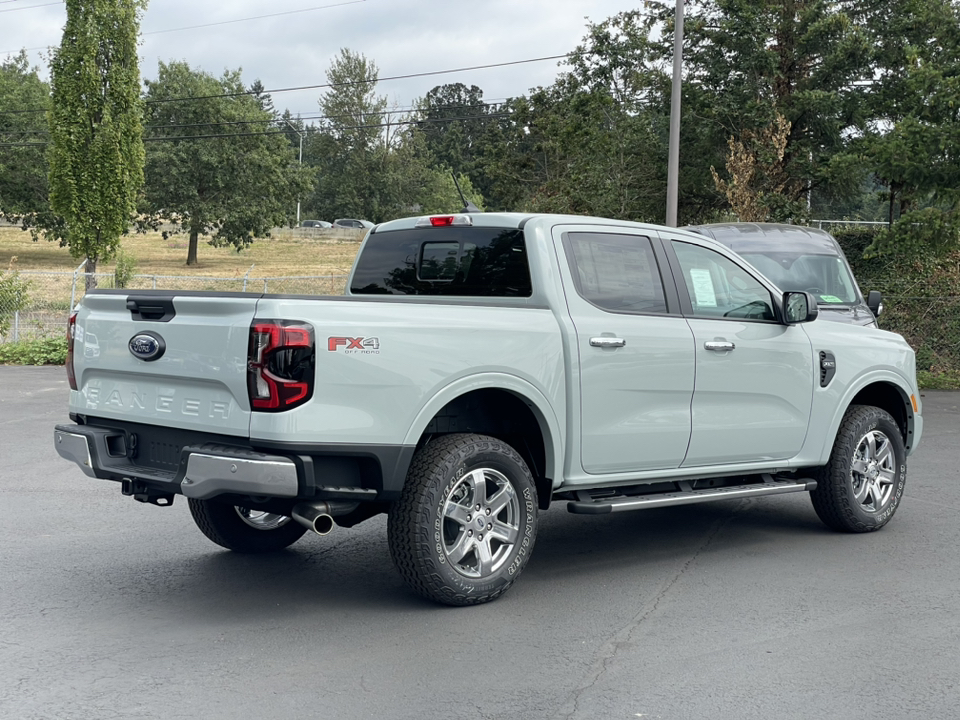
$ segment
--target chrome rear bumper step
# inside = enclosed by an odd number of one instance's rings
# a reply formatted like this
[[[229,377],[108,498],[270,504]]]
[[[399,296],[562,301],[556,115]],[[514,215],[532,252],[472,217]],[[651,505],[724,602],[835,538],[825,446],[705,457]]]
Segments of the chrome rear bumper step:
[[[768,495],[772,495],[813,490],[817,485],[817,481],[809,478],[789,479],[774,478],[765,474],[763,481],[719,487],[693,488],[691,483],[686,481],[676,482],[678,490],[671,492],[663,492],[638,495],[617,494],[593,498],[588,491],[577,492],[578,501],[568,501],[567,508],[569,512],[579,514],[604,514],[653,508]]]

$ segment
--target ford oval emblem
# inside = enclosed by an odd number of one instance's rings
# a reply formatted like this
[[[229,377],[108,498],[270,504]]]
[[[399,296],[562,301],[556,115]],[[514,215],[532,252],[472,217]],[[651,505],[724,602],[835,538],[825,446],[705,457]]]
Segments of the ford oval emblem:
[[[158,359],[165,353],[165,343],[161,336],[152,332],[141,332],[131,338],[128,343],[129,352],[139,359],[146,361],[153,361]]]

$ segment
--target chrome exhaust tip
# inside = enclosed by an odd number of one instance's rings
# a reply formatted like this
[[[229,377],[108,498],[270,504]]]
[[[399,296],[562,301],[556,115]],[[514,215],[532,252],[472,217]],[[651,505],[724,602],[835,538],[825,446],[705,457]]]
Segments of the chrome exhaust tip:
[[[292,510],[292,518],[305,527],[320,536],[325,536],[333,530],[335,523],[333,516],[347,514],[358,506],[357,502],[327,501],[314,501],[312,502],[301,502],[295,505]]]

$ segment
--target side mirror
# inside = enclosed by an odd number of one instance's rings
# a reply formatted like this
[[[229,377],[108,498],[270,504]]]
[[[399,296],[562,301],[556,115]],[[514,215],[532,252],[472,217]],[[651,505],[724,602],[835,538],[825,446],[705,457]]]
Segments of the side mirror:
[[[882,296],[881,292],[873,290],[869,292],[867,300],[867,306],[873,313],[875,317],[879,317],[883,310]]]
[[[808,322],[815,320],[818,316],[819,312],[816,300],[810,293],[799,291],[790,291],[783,294],[782,303],[785,324],[792,324]]]

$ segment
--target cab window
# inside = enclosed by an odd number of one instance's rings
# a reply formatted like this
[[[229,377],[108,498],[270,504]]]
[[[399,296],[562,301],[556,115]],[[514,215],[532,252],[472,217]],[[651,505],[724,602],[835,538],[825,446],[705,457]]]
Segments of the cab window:
[[[774,321],[776,317],[771,293],[753,276],[743,268],[721,254],[707,248],[678,241],[672,241],[672,246],[679,262],[693,311],[693,315],[697,317]]]
[[[624,313],[665,313],[667,309],[661,277],[649,237],[600,233],[568,233],[564,239],[564,246],[577,291],[588,302],[606,311]]]

